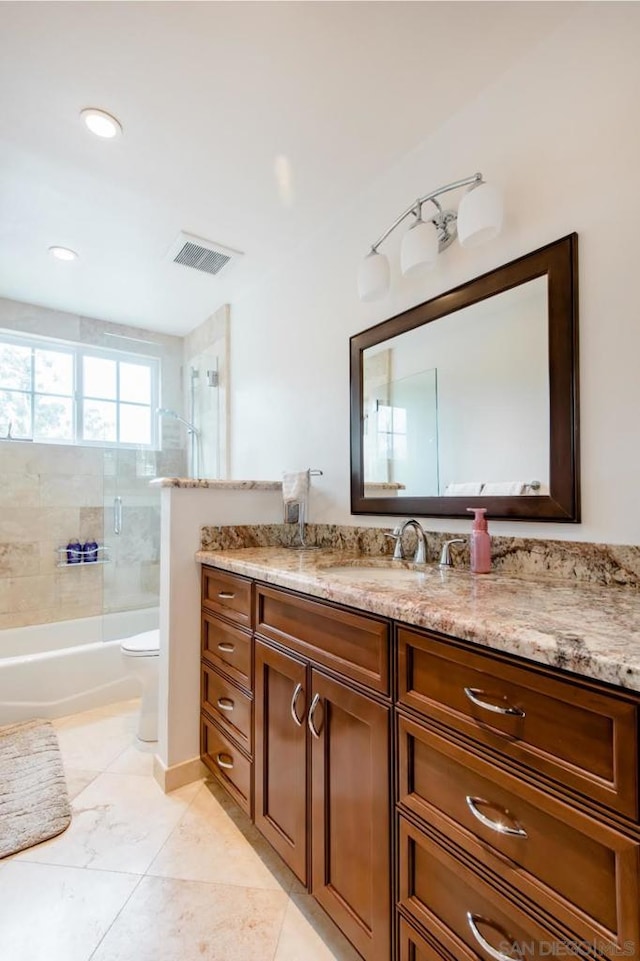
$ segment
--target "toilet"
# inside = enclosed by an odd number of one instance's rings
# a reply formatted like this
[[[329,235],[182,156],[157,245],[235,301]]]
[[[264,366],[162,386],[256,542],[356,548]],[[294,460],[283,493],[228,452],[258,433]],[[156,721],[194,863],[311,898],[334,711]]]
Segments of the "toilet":
[[[124,638],[121,642],[121,653],[126,673],[137,678],[142,687],[141,711],[138,728],[138,738],[142,741],[149,742],[157,740],[158,726],[158,686],[159,628]]]

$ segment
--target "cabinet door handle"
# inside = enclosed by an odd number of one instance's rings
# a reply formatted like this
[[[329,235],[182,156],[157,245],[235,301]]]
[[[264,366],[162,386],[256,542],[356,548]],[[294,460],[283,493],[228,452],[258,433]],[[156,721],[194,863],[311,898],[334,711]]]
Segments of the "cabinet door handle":
[[[478,804],[489,804],[491,803],[480,797],[466,796],[466,802],[471,813],[478,821],[486,827],[500,834],[512,837],[517,837],[525,839],[529,836],[525,829],[521,827],[517,821],[515,821],[516,827],[511,827],[503,823],[492,820],[482,813],[477,807]],[[505,816],[508,816],[508,812],[504,811]]]
[[[296,709],[296,706],[299,695],[303,692],[303,686],[301,683],[297,683],[293,693],[290,708],[292,718],[294,722],[298,727],[302,727],[303,723],[303,719],[300,719]]]
[[[308,716],[308,726],[311,733],[316,739],[320,739],[320,733],[315,726],[313,719],[315,711],[320,700],[320,695],[316,693],[312,700]]]
[[[464,692],[469,701],[475,705],[483,709],[496,714],[519,717],[524,718],[526,715],[524,711],[519,708],[510,706],[504,707],[480,699],[479,695],[483,695],[486,693],[481,689],[465,687]]]
[[[231,592],[222,591],[218,593],[218,598],[223,599],[232,599],[235,597],[235,593]]]
[[[488,919],[475,914],[467,910],[466,915],[467,923],[474,938],[483,950],[495,961],[513,961],[513,955],[507,955],[499,951],[490,944],[482,935],[477,926],[478,921],[483,921],[493,926],[493,922]],[[513,941],[510,937],[508,940]]]
[[[230,756],[221,752],[216,755],[216,762],[219,767],[225,769],[233,769],[234,765],[233,760]]]
[[[219,651],[231,653],[235,650],[235,646],[230,643],[222,642],[218,643],[217,647]]]
[[[222,710],[228,712],[232,712],[234,709],[234,703],[232,699],[225,697],[220,697],[217,702],[217,707]]]

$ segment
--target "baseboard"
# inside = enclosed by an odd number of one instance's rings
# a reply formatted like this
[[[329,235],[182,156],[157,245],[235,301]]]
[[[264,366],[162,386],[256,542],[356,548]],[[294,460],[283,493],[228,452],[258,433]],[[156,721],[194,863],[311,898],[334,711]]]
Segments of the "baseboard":
[[[172,766],[166,767],[158,755],[154,755],[153,766],[153,774],[154,778],[165,794],[169,793],[185,785],[204,778],[208,775],[207,770],[200,758],[196,757]]]

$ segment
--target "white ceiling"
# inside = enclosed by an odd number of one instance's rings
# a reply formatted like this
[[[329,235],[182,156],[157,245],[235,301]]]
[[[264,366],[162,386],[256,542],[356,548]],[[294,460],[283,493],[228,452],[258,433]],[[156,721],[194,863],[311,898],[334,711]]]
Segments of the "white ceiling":
[[[1,2],[0,7],[0,296],[177,334],[185,333],[270,271],[366,184],[419,142],[565,18],[572,3],[467,2]],[[165,256],[181,228],[246,252],[233,269],[214,277],[170,263]],[[100,106],[120,118],[125,135],[110,143],[90,135],[78,118],[85,106]],[[56,263],[46,252],[51,244],[70,246],[81,255],[75,264]],[[277,188],[276,157],[287,157],[293,183],[288,196]]]

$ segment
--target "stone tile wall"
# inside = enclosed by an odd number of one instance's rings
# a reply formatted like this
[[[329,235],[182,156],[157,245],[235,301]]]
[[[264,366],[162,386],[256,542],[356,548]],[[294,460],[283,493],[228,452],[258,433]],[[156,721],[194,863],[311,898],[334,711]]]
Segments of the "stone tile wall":
[[[0,440],[0,629],[101,614],[105,612],[157,605],[159,557],[159,490],[149,488],[149,480],[156,476],[184,474],[186,461],[183,438],[175,421],[162,421],[162,451],[120,450]],[[161,359],[162,406],[182,408],[182,338],[115,324],[0,298],[0,328],[61,338],[126,351],[140,349]],[[111,562],[107,565],[56,567],[57,549],[76,537],[82,542],[92,538],[109,547]],[[123,532],[118,538],[113,532],[113,497],[123,497]]]

